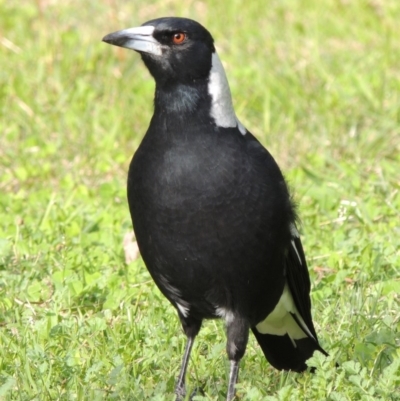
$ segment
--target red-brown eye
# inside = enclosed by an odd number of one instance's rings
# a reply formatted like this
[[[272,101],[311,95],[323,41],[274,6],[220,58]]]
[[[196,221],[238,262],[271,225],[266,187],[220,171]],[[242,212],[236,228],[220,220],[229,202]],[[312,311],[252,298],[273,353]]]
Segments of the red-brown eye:
[[[172,42],[175,44],[180,44],[184,42],[186,38],[186,34],[182,32],[176,32],[178,33],[174,33],[172,37]]]

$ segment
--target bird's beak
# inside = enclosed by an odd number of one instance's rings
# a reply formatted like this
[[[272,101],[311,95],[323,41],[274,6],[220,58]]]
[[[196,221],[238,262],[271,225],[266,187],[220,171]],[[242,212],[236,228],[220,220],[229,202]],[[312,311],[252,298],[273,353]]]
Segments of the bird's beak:
[[[153,33],[155,28],[152,26],[142,26],[140,27],[130,28],[111,33],[105,36],[102,40],[107,43],[117,46],[126,48],[134,50],[141,53],[147,53],[159,56],[162,55],[162,51],[161,44],[153,37]]]

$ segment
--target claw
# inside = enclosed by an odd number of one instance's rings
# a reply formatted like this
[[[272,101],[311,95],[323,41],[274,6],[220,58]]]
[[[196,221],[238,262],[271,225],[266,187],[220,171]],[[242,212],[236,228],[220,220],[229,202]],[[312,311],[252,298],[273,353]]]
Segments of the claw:
[[[176,398],[176,400],[174,401],[184,401],[186,394],[186,390],[184,385],[180,386],[178,385],[175,390]]]
[[[193,391],[190,396],[189,401],[193,401],[193,398],[198,395],[205,396],[205,395],[204,391],[202,387],[196,387]]]

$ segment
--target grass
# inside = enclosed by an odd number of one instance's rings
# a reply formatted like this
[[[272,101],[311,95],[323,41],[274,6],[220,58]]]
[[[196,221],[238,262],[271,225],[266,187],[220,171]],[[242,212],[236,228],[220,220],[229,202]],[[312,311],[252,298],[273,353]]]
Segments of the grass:
[[[122,244],[124,235],[131,230],[125,192],[126,171],[131,157],[149,123],[154,85],[137,54],[103,44],[100,39],[109,32],[165,15],[189,16],[202,22],[213,33],[230,82],[239,119],[273,152],[295,192],[303,225],[302,234],[313,285],[313,313],[321,342],[331,357],[314,356],[309,365],[319,367],[314,375],[276,372],[264,359],[252,337],[243,361],[238,392],[241,400],[366,400],[400,400],[400,87],[398,26],[400,7],[398,0],[277,0],[247,2],[189,1],[65,1],[45,0],[12,2],[0,0],[0,133],[0,400],[173,400],[173,388],[185,342],[174,311],[154,285],[140,259],[126,265]],[[228,372],[223,324],[215,320],[205,323],[197,341],[189,369],[189,387],[204,386],[206,400],[224,400]]]

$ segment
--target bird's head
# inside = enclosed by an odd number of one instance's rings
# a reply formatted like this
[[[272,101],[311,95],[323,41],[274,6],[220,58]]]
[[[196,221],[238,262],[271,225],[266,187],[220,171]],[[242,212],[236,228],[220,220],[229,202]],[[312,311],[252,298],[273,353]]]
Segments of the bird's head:
[[[190,19],[174,17],[167,17],[151,20],[138,27],[121,30],[107,35],[103,38],[104,42],[114,45],[134,50],[140,53],[144,62],[159,86],[169,82],[189,83],[199,79],[208,77],[212,63],[212,55],[215,50],[212,36],[202,25]]]
[[[199,23],[190,19],[174,17],[166,17],[149,21],[139,27],[126,29],[109,34],[102,39],[107,43],[134,50],[140,53],[143,60],[156,82],[155,108],[172,114],[174,119],[179,115],[182,121],[187,123],[188,113],[204,120],[211,118],[218,127],[225,128],[237,127],[242,134],[246,134],[246,130],[238,121],[233,108],[230,90],[223,66],[215,50],[214,41],[210,33]]]

